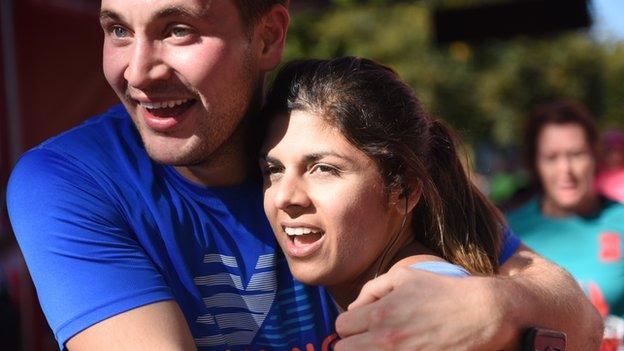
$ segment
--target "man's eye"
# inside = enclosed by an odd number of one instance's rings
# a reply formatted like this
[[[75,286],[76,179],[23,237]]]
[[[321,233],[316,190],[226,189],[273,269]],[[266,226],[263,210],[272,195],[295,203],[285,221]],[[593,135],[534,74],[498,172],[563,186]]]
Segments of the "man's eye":
[[[123,27],[119,26],[113,26],[110,30],[111,34],[115,37],[118,38],[124,38],[128,36],[128,30]]]
[[[191,32],[189,28],[183,27],[173,27],[171,30],[171,35],[174,37],[182,38],[183,37],[188,36]]]

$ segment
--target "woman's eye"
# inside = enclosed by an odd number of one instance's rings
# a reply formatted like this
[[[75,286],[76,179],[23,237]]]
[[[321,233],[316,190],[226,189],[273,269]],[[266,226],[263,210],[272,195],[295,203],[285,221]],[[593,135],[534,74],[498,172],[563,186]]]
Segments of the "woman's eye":
[[[332,166],[324,164],[317,164],[312,167],[310,172],[313,173],[329,174],[336,175],[340,174],[340,171],[336,168]]]
[[[282,172],[282,167],[274,165],[269,165],[261,167],[262,173],[265,176],[269,176]]]

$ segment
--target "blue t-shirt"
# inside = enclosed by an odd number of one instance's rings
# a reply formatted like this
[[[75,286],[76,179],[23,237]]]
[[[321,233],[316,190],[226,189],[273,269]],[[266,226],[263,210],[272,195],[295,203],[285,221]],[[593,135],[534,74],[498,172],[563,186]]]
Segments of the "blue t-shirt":
[[[123,106],[119,105],[73,129],[47,141],[22,156],[11,176],[7,195],[10,218],[19,243],[36,286],[41,305],[60,345],[85,328],[124,311],[161,300],[174,300],[180,305],[198,346],[208,350],[272,349],[277,350],[305,349],[309,343],[317,350],[334,338],[335,308],[325,288],[305,286],[294,280],[280,251],[263,212],[260,185],[252,181],[234,187],[210,188],[190,183],[170,166],[154,163],[145,152],[139,136]],[[508,233],[502,260],[511,255],[519,245],[518,239]]]
[[[107,113],[44,143],[23,156],[13,172],[8,189],[8,203],[12,224],[36,286],[42,307],[60,345],[77,333],[103,319],[139,306],[163,300],[176,300],[182,309],[198,346],[211,350],[273,349],[277,350],[304,349],[309,342],[318,350],[324,340],[334,333],[335,310],[324,289],[305,286],[295,281],[289,272],[285,258],[280,255],[272,232],[262,210],[260,185],[253,182],[226,188],[206,188],[188,182],[171,167],[154,163],[149,159],[129,118],[121,106]]]

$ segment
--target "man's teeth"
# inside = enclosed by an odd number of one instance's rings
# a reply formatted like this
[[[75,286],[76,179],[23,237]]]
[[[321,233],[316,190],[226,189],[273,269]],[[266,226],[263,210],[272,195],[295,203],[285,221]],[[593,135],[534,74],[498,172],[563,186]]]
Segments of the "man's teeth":
[[[320,233],[320,231],[316,231],[309,228],[303,227],[285,227],[284,230],[288,236],[297,236],[309,234],[314,233]]]
[[[181,100],[177,100],[158,102],[144,102],[140,103],[144,108],[149,109],[171,108],[177,106],[181,105],[189,101],[191,99],[185,99]]]

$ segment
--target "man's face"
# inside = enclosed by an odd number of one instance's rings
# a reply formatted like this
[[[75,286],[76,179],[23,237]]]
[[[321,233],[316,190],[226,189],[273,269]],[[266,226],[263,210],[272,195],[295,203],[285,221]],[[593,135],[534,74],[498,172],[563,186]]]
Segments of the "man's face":
[[[256,63],[258,43],[247,33],[234,2],[229,0],[101,0],[101,24],[104,31],[103,67],[106,78],[129,112],[141,136],[150,157],[159,162],[180,166],[197,165],[209,160],[211,155],[228,140],[245,114],[259,85],[261,75]]]

